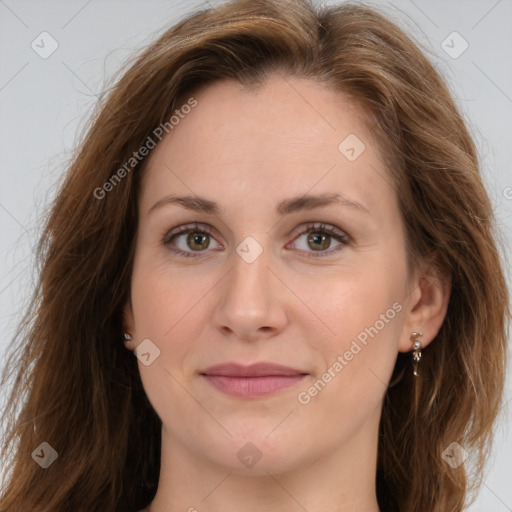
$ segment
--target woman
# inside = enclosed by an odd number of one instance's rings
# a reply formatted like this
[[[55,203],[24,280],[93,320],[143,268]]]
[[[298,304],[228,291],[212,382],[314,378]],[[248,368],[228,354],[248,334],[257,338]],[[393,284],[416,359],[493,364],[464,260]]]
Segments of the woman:
[[[117,511],[310,510],[439,512],[462,510],[482,470],[502,396],[509,310],[490,201],[482,184],[474,143],[442,79],[415,44],[396,26],[374,10],[350,4],[318,9],[306,1],[239,0],[192,15],[170,29],[137,58],[101,103],[53,206],[40,242],[41,280],[19,336],[20,356],[6,369],[18,375],[6,415],[10,420],[3,452],[13,446],[10,476],[0,501],[0,511]]]

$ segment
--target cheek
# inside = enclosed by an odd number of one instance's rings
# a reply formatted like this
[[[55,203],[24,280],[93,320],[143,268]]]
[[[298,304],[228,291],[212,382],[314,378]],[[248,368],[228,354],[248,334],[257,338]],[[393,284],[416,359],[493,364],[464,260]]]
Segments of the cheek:
[[[351,382],[355,389],[372,373],[384,383],[391,374],[398,351],[398,344],[402,321],[401,312],[403,308],[398,301],[385,300],[375,301],[371,304],[366,301],[366,307],[348,302],[342,312],[328,321],[334,330],[334,334],[325,339],[321,348],[323,359],[327,368],[332,367],[336,362],[340,362],[343,368],[337,367],[339,373],[351,374]]]
[[[392,286],[380,288],[351,288],[342,294],[332,295],[339,298],[324,302],[325,321],[335,333],[325,337],[317,337],[316,351],[320,354],[322,365],[308,383],[300,389],[301,395],[297,397],[299,402],[304,405],[307,418],[316,418],[320,429],[326,429],[334,435],[351,436],[380,405],[387,388],[396,360],[399,333],[401,329],[403,307],[391,291]]]
[[[178,268],[165,258],[165,254],[157,250],[153,251],[144,250],[135,259],[132,277],[132,300],[135,317],[135,325],[139,338],[152,336],[163,341],[176,336],[175,331],[179,328],[183,328],[190,313],[194,313],[194,307],[207,292],[211,285],[208,284],[208,279],[198,279],[194,272],[193,267],[187,268]]]
[[[315,278],[315,287],[310,283],[300,279],[296,282],[294,290],[310,308],[313,314],[307,317],[321,322],[325,328],[327,338],[335,340],[333,345],[355,338],[360,334],[363,342],[365,329],[375,325],[378,331],[389,332],[393,323],[397,327],[400,310],[404,307],[398,302],[402,300],[401,285],[403,277],[401,272],[383,271],[376,270],[376,265],[368,265],[368,268],[359,268],[353,267]]]
[[[183,363],[191,352],[194,345],[190,341],[198,338],[201,323],[195,316],[199,310],[197,303],[204,292],[193,286],[190,276],[185,277],[176,273],[171,276],[168,269],[161,268],[153,262],[141,260],[134,267],[132,279],[132,300],[135,319],[135,332],[138,344],[147,338],[155,345],[158,355],[149,365],[145,365],[141,360],[137,362],[142,383],[149,401],[165,424],[172,424],[176,416],[182,418],[197,414],[194,401],[190,399],[183,387],[184,381],[182,371]]]
[[[187,348],[191,345],[187,341],[194,338],[194,333],[187,331],[195,327],[190,320],[194,312],[191,294],[180,293],[181,288],[189,291],[190,287],[183,286],[175,276],[168,275],[169,271],[159,267],[147,258],[141,258],[135,261],[132,278],[132,302],[134,314],[134,332],[138,345],[150,340],[150,348],[158,357],[151,357],[149,365],[144,364],[143,360],[138,360],[139,373],[148,397],[156,409],[160,411],[162,404],[154,403],[164,397],[170,398],[177,392],[175,379],[181,380],[176,370],[185,356]]]
[[[405,268],[396,263],[394,268],[376,261],[358,268],[354,267],[333,279],[323,282],[323,286],[303,291],[324,328],[320,336],[308,336],[316,340],[315,345],[325,367],[320,369],[321,373],[330,368],[330,373],[324,377],[334,383],[328,387],[335,388],[343,381],[343,388],[349,389],[353,396],[358,396],[371,382],[382,389],[390,378],[397,357],[399,337],[402,327],[402,284],[405,278]],[[346,375],[343,379],[336,377],[341,374]]]

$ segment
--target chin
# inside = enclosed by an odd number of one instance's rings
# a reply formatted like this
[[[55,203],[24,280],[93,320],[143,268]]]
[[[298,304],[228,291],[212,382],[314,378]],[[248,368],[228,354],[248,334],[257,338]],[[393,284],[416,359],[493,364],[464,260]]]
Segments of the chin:
[[[285,473],[297,467],[302,458],[296,449],[304,443],[295,442],[290,438],[268,435],[272,429],[267,429],[257,435],[251,428],[252,434],[240,435],[235,435],[231,438],[224,438],[223,442],[213,441],[211,445],[200,448],[200,455],[209,459],[211,463],[225,467],[227,471],[246,476],[268,476],[268,473],[273,474]]]

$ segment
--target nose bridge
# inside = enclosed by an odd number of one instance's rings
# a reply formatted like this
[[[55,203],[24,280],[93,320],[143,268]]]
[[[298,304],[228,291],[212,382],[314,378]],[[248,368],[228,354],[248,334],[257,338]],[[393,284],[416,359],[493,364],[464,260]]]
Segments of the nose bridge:
[[[272,254],[270,249],[264,247],[253,239],[249,240],[245,239],[232,254],[232,267],[222,289],[222,295],[217,303],[214,318],[218,328],[234,332],[241,338],[249,338],[263,328],[264,331],[280,329],[284,324],[286,315],[280,300],[280,294],[276,287],[280,284],[268,267],[272,268]]]
[[[271,265],[269,257],[270,253],[269,249],[263,250],[262,246],[258,244],[261,249],[256,248],[254,242],[243,242],[237,247],[236,254],[233,255],[233,269],[229,280],[228,291],[230,298],[234,301],[236,306],[242,310],[245,304],[249,309],[262,309],[267,303],[270,298],[269,293],[271,274],[267,267]]]

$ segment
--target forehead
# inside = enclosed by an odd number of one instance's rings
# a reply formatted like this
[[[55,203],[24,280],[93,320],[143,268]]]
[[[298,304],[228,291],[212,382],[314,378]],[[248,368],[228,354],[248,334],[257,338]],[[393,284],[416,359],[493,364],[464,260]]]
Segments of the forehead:
[[[361,189],[367,190],[365,202],[371,205],[379,194],[379,188],[386,185],[384,164],[364,122],[364,113],[354,102],[316,82],[305,79],[272,76],[259,88],[246,89],[238,82],[227,80],[215,82],[195,93],[192,98],[198,103],[189,113],[181,115],[179,122],[151,153],[143,181],[141,201],[144,206],[163,193],[182,192],[204,196],[221,194],[234,204],[243,201],[257,200],[261,191],[265,191],[267,200],[274,197],[276,204],[286,191],[286,197],[314,190],[315,193],[336,192],[361,196]],[[184,95],[184,104],[190,99]]]

